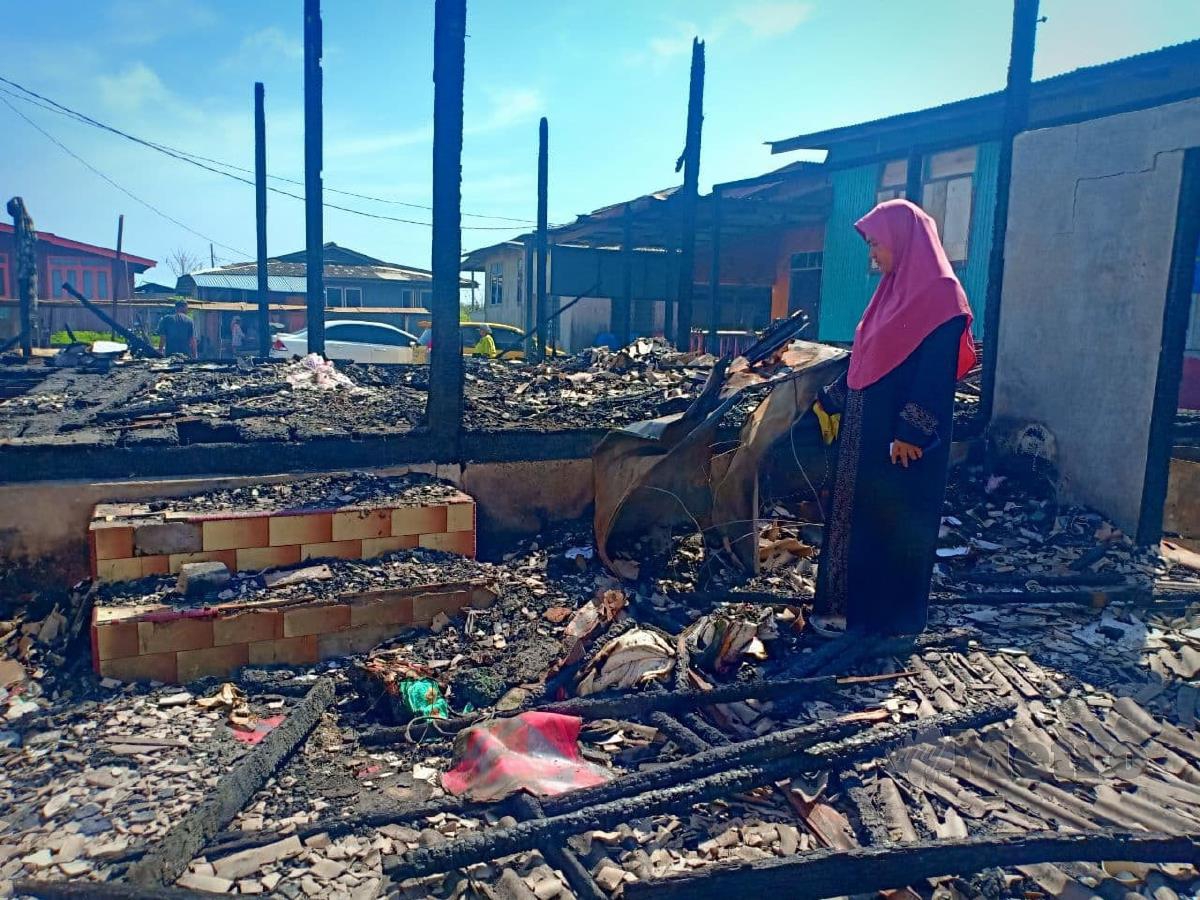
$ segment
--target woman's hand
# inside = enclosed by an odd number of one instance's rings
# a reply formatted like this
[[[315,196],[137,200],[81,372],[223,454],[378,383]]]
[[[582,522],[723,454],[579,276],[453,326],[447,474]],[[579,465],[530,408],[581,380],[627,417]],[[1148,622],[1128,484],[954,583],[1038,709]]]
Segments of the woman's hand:
[[[923,455],[923,450],[919,446],[896,439],[892,442],[891,453],[891,462],[894,464],[900,463],[906,470],[911,462],[921,459]]]

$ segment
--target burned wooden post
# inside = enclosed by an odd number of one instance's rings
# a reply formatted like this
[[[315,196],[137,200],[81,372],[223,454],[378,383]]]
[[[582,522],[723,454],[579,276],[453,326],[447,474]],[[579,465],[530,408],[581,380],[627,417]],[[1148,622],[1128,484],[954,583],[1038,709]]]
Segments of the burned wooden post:
[[[690,345],[694,285],[695,225],[698,189],[703,113],[703,98],[705,67],[704,43],[697,38],[693,40],[685,148],[676,165],[676,171],[683,170],[684,179],[680,194],[680,245],[678,278],[675,343],[679,350],[686,351]],[[664,324],[670,338],[670,316]]]
[[[270,357],[271,341],[269,318],[269,293],[267,251],[267,191],[264,84],[256,81],[254,89],[256,221],[256,245],[258,306],[257,319],[259,357]]]
[[[462,426],[463,402],[463,367],[459,326],[459,288],[461,257],[461,194],[466,0],[435,0],[433,184],[432,243],[432,342],[427,409],[428,425],[439,441],[435,451],[436,458],[448,458],[456,453]]]
[[[114,321],[118,319],[118,299],[120,295],[120,286],[127,281],[127,266],[122,272],[123,251],[124,214],[119,214],[118,222],[115,263],[113,273],[112,298],[111,314]],[[116,332],[112,332],[113,340],[117,337]]]
[[[548,120],[542,116],[539,125],[538,181],[536,248],[536,307],[534,320],[539,326],[545,320],[549,313],[547,306],[548,202]],[[538,346],[540,356],[544,354],[544,350],[548,341],[546,335],[542,335],[542,339]]]
[[[994,399],[996,352],[1000,320],[1006,235],[1011,183],[1014,138],[1027,127],[1037,26],[1039,15],[1039,0],[1014,0],[1014,6],[1010,56],[1005,97],[1004,121],[1000,144],[995,202],[984,314],[984,350],[979,415],[986,423],[991,417]]]
[[[132,351],[150,357],[163,357],[163,353],[133,331],[122,326],[99,306],[84,296],[69,283],[64,282],[61,286],[63,290],[73,297],[110,327],[114,334],[120,335],[128,342]]]
[[[322,173],[323,157],[322,30],[320,0],[304,0],[304,17],[305,189],[307,348],[310,353],[325,354],[325,297],[323,273],[323,190]]]
[[[714,186],[711,196],[711,230],[710,301],[707,349],[709,353],[718,354],[720,349],[718,332],[720,308],[721,219],[722,207],[720,186]]]
[[[906,173],[905,198],[920,207],[923,193],[923,181],[924,159],[921,153],[913,150],[909,155],[906,162]]]
[[[618,314],[613,316],[612,327],[620,346],[626,346],[631,340],[633,304],[633,266],[634,254],[633,217],[631,204],[627,203],[623,206],[622,225],[622,247],[621,251],[622,273],[622,293],[617,310]]]
[[[36,246],[37,236],[33,222],[20,196],[15,196],[7,203],[7,210],[13,219],[16,256],[15,272],[19,301],[20,343],[23,357],[32,357],[32,349],[36,341],[38,320],[37,300],[38,286],[36,259]]]

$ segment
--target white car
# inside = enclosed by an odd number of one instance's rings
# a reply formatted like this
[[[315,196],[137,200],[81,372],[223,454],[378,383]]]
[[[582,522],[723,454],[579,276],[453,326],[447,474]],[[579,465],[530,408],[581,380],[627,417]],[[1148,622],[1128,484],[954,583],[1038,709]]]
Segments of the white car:
[[[325,356],[331,359],[365,363],[414,363],[413,347],[419,343],[418,337],[387,323],[347,320],[327,321],[325,328]],[[290,358],[295,355],[303,356],[308,353],[307,330],[274,335],[271,356],[277,358]]]

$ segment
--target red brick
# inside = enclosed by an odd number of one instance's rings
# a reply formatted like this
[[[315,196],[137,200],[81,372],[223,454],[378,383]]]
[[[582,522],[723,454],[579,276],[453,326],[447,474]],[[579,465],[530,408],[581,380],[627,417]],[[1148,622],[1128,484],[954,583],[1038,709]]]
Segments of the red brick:
[[[193,553],[172,554],[168,557],[170,574],[177,574],[184,563],[217,561],[225,563],[228,569],[232,572],[237,570],[236,557],[236,551],[232,550],[213,551]]]
[[[134,556],[134,530],[132,526],[124,523],[92,522],[90,532],[97,560],[125,559]]]
[[[419,544],[419,535],[402,535],[372,539],[363,539],[362,544],[362,559],[368,559],[403,549],[416,548]]]
[[[270,517],[269,534],[269,544],[273,546],[296,545],[328,542],[335,539],[332,535],[333,513],[320,513],[289,515],[278,515]]]
[[[101,676],[114,678],[123,681],[149,681],[174,682],[177,678],[177,653],[166,652],[99,661],[99,671]]]
[[[139,654],[139,644],[137,622],[112,622],[110,623],[93,625],[95,640],[95,649],[98,659],[103,660],[135,656]]]
[[[139,558],[127,558],[125,559],[100,559],[96,561],[96,576],[100,582],[116,582],[137,580],[142,577],[142,564]]]
[[[306,606],[285,610],[283,616],[283,637],[293,637],[305,635],[328,633],[349,627],[350,621],[350,606],[339,604],[307,605]]]
[[[300,549],[301,560],[327,558],[362,559],[362,541],[358,540],[341,541],[302,545]]]
[[[420,625],[429,625],[439,612],[443,612],[450,616],[456,615],[461,609],[470,603],[470,595],[464,591],[447,593],[433,593],[417,595],[413,600],[413,623]]]
[[[445,531],[450,532],[475,531],[475,504],[471,502],[450,504],[447,508],[447,521]]]
[[[360,509],[340,511],[333,514],[331,540],[336,541],[390,537],[392,533],[392,509]]]
[[[293,565],[300,561],[300,548],[297,544],[292,546],[262,547],[240,549],[236,551],[236,568],[239,571],[258,570]]]
[[[201,649],[213,647],[213,624],[211,618],[180,617],[165,622],[138,622],[139,642],[139,653],[144,654]]]
[[[311,665],[319,661],[316,634],[297,637],[253,642],[249,644],[249,665]]]
[[[165,555],[156,555],[152,556],[147,556],[137,557],[141,563],[141,571],[142,577],[154,575],[165,575],[170,574],[170,568],[169,557]]]
[[[177,678],[180,683],[186,683],[209,676],[224,677],[230,676],[238,669],[248,664],[248,649],[246,643],[177,652]]]
[[[422,507],[400,508],[393,510],[392,519],[392,535],[399,535],[426,534],[446,531],[447,509],[444,505],[433,507]]]
[[[147,522],[136,526],[134,533],[134,545],[138,555],[166,555],[199,552],[203,549],[202,530],[200,524],[188,522]]]
[[[213,622],[213,646],[221,646],[238,643],[269,641],[283,637],[283,614],[277,610],[260,610],[226,615],[218,615]]]
[[[454,553],[473,558],[476,552],[475,532],[471,531],[458,531],[449,533],[427,534],[420,535],[420,547],[439,550]]]
[[[351,627],[367,625],[398,625],[411,624],[413,620],[413,597],[411,593],[390,592],[380,592],[376,594],[367,594],[346,598],[349,603],[351,613],[350,622]]]
[[[253,518],[239,518],[216,520],[206,520],[202,523],[203,543],[203,551],[237,549],[268,546],[269,542],[269,529],[267,516]]]
[[[323,660],[366,652],[398,633],[404,626],[388,625],[366,625],[337,632],[316,635],[319,660]]]

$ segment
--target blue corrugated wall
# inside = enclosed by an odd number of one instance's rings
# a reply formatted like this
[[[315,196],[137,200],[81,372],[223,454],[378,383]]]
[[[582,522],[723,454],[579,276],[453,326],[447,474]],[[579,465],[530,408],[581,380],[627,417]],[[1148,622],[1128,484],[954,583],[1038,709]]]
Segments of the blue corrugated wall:
[[[880,278],[870,271],[867,246],[852,224],[873,207],[880,175],[881,163],[832,172],[833,203],[825,234],[819,326],[819,339],[847,342],[852,340],[855,327]],[[996,180],[999,148],[995,141],[979,145],[973,189],[972,217],[968,261],[958,272],[975,315],[975,334],[982,336],[988,262],[991,249],[992,226],[996,197]]]

